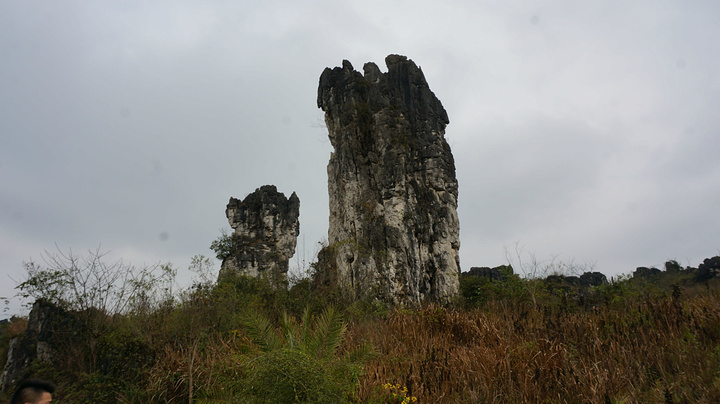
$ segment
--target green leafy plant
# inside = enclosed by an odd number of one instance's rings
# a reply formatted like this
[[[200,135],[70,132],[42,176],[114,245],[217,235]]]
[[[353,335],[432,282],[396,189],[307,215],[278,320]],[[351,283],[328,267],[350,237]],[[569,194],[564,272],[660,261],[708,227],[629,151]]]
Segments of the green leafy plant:
[[[247,376],[242,382],[242,390],[251,402],[302,402],[306,403],[347,402],[359,386],[359,379],[363,370],[362,363],[372,355],[372,349],[367,345],[362,345],[346,353],[340,353],[339,349],[344,340],[347,325],[333,308],[327,308],[323,313],[314,318],[310,315],[310,311],[306,309],[300,322],[285,314],[281,317],[279,329],[275,329],[268,318],[256,312],[252,313],[246,317],[244,322],[249,336],[259,349],[257,356],[249,358],[246,363]]]
[[[226,229],[222,229],[221,234],[218,238],[211,243],[210,248],[212,250],[215,252],[217,259],[222,260],[230,257],[233,253],[234,240],[235,236],[233,234],[229,234]]]

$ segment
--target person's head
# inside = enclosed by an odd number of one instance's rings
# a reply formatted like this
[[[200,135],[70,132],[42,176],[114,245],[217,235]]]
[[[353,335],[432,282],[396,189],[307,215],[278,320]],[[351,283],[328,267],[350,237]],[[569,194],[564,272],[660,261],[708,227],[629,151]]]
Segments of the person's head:
[[[21,382],[12,398],[11,404],[49,404],[52,400],[52,394],[55,390],[55,385],[49,382],[37,379],[27,379]]]

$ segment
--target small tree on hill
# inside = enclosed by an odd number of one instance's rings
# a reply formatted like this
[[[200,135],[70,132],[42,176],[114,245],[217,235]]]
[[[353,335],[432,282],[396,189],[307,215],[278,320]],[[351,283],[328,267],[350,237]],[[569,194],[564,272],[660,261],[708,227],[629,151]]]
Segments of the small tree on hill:
[[[163,265],[155,264],[138,268],[120,259],[109,263],[105,261],[108,252],[101,251],[99,247],[94,250],[89,250],[86,255],[79,255],[70,250],[65,254],[58,248],[57,252],[45,252],[41,256],[45,265],[39,265],[33,261],[25,262],[26,276],[25,280],[16,286],[22,298],[43,299],[69,310],[80,311],[95,309],[107,315],[125,313],[142,299],[148,299],[147,295],[161,286],[163,291],[170,293],[175,271],[169,264]]]
[[[74,254],[71,249],[65,254],[58,248],[57,252],[46,252],[41,256],[45,265],[40,265],[32,261],[23,263],[27,272],[25,280],[16,286],[19,291],[18,295],[36,301],[41,299],[70,312],[79,320],[80,332],[76,337],[81,341],[84,348],[78,355],[85,357],[85,368],[77,370],[90,373],[94,371],[98,360],[98,343],[108,331],[113,319],[113,315],[129,313],[133,310],[145,310],[157,298],[171,298],[175,271],[170,265],[155,264],[138,268],[121,260],[110,262],[105,261],[108,252],[102,252],[99,247],[83,255]],[[159,292],[163,295],[155,296]]]

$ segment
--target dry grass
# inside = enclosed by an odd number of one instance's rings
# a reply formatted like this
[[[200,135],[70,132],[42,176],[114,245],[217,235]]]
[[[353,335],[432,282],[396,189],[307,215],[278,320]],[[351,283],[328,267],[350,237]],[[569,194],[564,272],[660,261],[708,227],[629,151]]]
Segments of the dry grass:
[[[387,313],[375,306],[346,305],[346,318],[350,319],[344,344],[346,351],[368,342],[379,354],[367,363],[355,401],[372,403],[407,402],[416,397],[418,403],[497,403],[520,402],[565,403],[720,403],[720,285],[716,283],[681,288],[679,283],[661,288],[624,281],[586,293],[587,300],[582,303],[538,288],[537,300],[523,297],[524,288],[509,289],[513,284],[493,285],[493,294],[479,308],[457,309],[430,306],[417,310],[397,310]],[[96,402],[237,402],[245,376],[243,364],[257,355],[239,319],[246,310],[266,309],[269,313],[279,307],[298,307],[314,298],[330,305],[317,294],[298,301],[252,288],[245,282],[200,296],[206,300],[189,300],[177,307],[112,323],[112,330],[101,340],[100,355],[93,372],[86,372],[83,339],[63,334],[59,351],[65,353],[37,376],[50,375],[61,384],[57,398],[72,402],[91,402],[71,397],[91,397],[95,391],[117,392],[111,399]],[[8,333],[18,335],[27,324],[20,320]]]
[[[193,398],[198,395],[205,396],[222,396],[222,389],[231,384],[232,380],[236,380],[242,377],[239,354],[242,350],[240,345],[249,343],[245,341],[241,342],[233,337],[227,340],[218,340],[202,343],[197,341],[190,346],[174,345],[166,345],[163,352],[153,368],[148,371],[146,389],[150,396],[151,402],[193,402]]]
[[[581,402],[594,403],[617,402],[720,402],[720,300],[716,294],[692,297],[681,303],[673,299],[658,297],[628,303],[623,307],[610,307],[572,312],[524,307],[511,308],[500,306],[468,310],[452,310],[430,307],[417,311],[395,311],[384,320],[355,324],[350,327],[350,345],[370,340],[382,354],[367,366],[360,390],[360,400],[367,401],[379,396],[385,383],[399,384],[407,387],[409,395],[416,396],[419,402]]]

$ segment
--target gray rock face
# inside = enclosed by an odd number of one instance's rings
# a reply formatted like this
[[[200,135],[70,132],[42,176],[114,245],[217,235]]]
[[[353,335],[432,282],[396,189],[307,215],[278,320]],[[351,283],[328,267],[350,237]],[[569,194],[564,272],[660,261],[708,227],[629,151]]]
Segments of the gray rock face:
[[[299,199],[294,192],[288,200],[283,193],[278,192],[275,186],[268,185],[258,188],[241,201],[231,197],[226,209],[226,215],[233,230],[230,256],[223,260],[218,280],[231,273],[256,277],[262,275],[267,277],[278,286],[287,284],[286,276],[289,266],[289,259],[294,255],[299,228]]]
[[[580,276],[580,280],[581,286],[585,287],[594,286],[599,286],[607,283],[607,279],[605,275],[599,272],[585,272]]]
[[[479,277],[486,278],[492,281],[503,281],[508,279],[514,272],[511,266],[502,265],[497,267],[492,268],[488,267],[471,267],[469,271],[461,274],[461,276],[475,276]]]
[[[655,276],[661,273],[661,272],[663,272],[656,268],[652,267],[653,268],[643,267],[637,267],[635,271],[633,273],[633,278],[641,278]]]
[[[697,273],[696,278],[695,276],[696,281],[705,281],[709,279],[715,278],[720,276],[720,256],[714,256],[716,257],[708,258],[704,259],[702,263],[698,266]]]
[[[330,141],[334,149],[328,165],[330,210],[328,248],[319,255],[322,277],[325,282],[344,286],[358,297],[371,295],[392,303],[415,305],[427,302],[447,302],[459,293],[459,226],[457,212],[458,185],[451,150],[444,138],[444,130],[449,121],[443,106],[430,89],[420,68],[403,56],[391,55],[386,58],[388,73],[382,73],[375,63],[364,64],[364,75],[354,70],[349,61],[343,61],[342,67],[326,68],[320,78],[317,103],[324,112]]]
[[[65,331],[77,328],[73,317],[62,309],[44,300],[38,300],[34,304],[28,318],[28,324],[25,332],[10,340],[7,356],[7,360],[0,376],[0,391],[4,391],[9,387],[19,382],[30,374],[32,363],[50,362],[53,358],[55,341],[54,334],[56,330]]]

